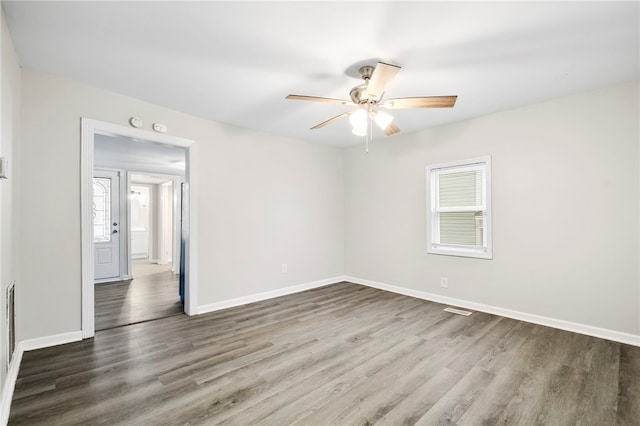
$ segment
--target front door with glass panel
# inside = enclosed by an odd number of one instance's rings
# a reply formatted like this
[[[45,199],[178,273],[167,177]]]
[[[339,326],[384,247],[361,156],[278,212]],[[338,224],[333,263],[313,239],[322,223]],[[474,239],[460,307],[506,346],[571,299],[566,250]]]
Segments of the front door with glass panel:
[[[94,170],[93,185],[93,218],[94,252],[94,274],[96,280],[120,279],[120,222],[119,211],[120,173],[115,171]]]

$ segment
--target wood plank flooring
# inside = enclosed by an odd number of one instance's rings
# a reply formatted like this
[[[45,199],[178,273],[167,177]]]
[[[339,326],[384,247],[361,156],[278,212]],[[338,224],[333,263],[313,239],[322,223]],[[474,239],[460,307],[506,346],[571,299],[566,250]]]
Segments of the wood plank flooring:
[[[640,348],[477,312],[468,317],[443,312],[445,306],[349,283],[343,283],[195,317],[178,316],[97,332],[95,339],[24,353],[10,414],[9,425],[214,425],[366,425],[370,424],[393,425],[640,425]]]
[[[102,330],[119,326],[166,317],[183,313],[183,307],[178,295],[179,277],[171,271],[171,265],[150,264],[146,259],[137,259],[132,262],[134,280],[95,284],[95,330]]]

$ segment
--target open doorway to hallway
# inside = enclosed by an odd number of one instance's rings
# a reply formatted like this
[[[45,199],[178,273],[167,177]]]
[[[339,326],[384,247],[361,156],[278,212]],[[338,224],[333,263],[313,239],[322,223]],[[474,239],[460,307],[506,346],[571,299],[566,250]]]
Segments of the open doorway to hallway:
[[[94,237],[102,237],[101,241],[95,240],[95,298],[94,311],[96,331],[165,317],[184,313],[183,294],[180,284],[184,268],[182,262],[182,194],[184,178],[185,150],[181,148],[142,142],[122,137],[96,135],[94,143],[95,160],[94,184],[101,183],[102,187],[110,187],[97,179],[110,173],[114,175],[112,187],[119,187],[118,197],[111,197],[110,203],[103,203],[104,195],[97,199],[95,194],[103,194],[94,188],[94,220],[96,224],[104,222],[105,232],[98,234],[94,229]],[[104,268],[99,263],[108,258],[113,262],[111,275],[102,277],[97,273]],[[106,247],[119,246],[113,252],[122,254],[107,256]],[[105,205],[104,210],[112,209],[111,213],[104,213],[95,206]]]
[[[197,216],[193,206],[197,204],[197,163],[195,153],[195,140],[115,124],[81,117],[81,159],[80,163],[81,215],[81,239],[82,323],[81,330],[83,339],[95,337],[95,289],[96,285],[94,255],[95,248],[93,190],[95,168],[101,165],[96,163],[97,139],[104,136],[114,138],[123,138],[127,139],[121,147],[132,155],[131,163],[149,166],[149,154],[129,151],[135,146],[132,142],[137,142],[151,146],[161,146],[181,149],[181,159],[170,165],[181,168],[184,179],[181,185],[182,210],[181,215],[180,266],[180,283],[185,314],[194,315],[198,313],[197,254]]]

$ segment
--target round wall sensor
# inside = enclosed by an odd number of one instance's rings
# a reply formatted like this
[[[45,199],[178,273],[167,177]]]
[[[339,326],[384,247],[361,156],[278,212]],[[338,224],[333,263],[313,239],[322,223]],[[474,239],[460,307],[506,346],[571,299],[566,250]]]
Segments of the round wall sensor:
[[[159,123],[154,123],[152,127],[154,131],[161,133],[166,133],[167,129],[167,126],[163,124]]]
[[[131,117],[129,121],[132,127],[138,128],[142,126],[143,124],[143,120],[137,117]]]

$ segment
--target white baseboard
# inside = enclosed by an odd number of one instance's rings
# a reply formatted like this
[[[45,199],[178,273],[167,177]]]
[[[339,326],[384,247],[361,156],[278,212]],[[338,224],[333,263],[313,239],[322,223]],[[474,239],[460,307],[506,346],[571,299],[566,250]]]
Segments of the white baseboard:
[[[502,308],[444,296],[387,284],[382,283],[350,276],[345,276],[344,280],[354,283],[430,301],[488,313],[532,323],[564,330],[636,346],[640,346],[640,335],[636,335],[563,320]]]
[[[82,340],[82,331],[78,331],[48,336],[39,338],[19,341],[17,345],[15,354],[10,364],[5,382],[2,388],[0,404],[0,426],[6,426],[8,422],[9,414],[13,395],[17,379],[22,358],[25,351],[39,349],[73,342]]]
[[[13,357],[9,366],[5,382],[2,388],[2,392],[0,400],[0,425],[5,426],[7,425],[9,416],[12,399],[19,371],[19,369],[24,351],[20,342],[19,342],[17,346]]]
[[[20,341],[23,351],[27,351],[65,344],[82,340],[82,331],[74,331],[76,332],[71,332],[31,339]]]
[[[300,292],[340,282],[345,280],[345,276],[341,276],[293,286],[283,288],[228,300],[205,305],[199,306],[197,310],[197,314],[202,314],[247,304],[269,299],[282,296]]]

